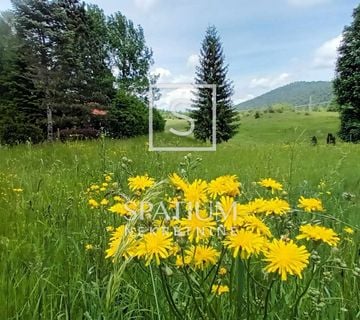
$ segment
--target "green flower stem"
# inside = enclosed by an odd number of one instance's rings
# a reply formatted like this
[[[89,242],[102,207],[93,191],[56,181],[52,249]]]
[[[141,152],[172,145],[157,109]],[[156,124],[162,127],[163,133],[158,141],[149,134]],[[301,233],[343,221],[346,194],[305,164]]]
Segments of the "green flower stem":
[[[159,271],[161,280],[165,294],[166,300],[167,298],[168,303],[174,314],[178,319],[183,319],[183,318],[174,301],[170,290],[169,285],[163,272],[161,269],[161,266],[159,266]]]
[[[158,301],[156,289],[155,284],[152,268],[151,264],[149,265],[151,277],[153,289],[155,299],[156,307],[157,311],[158,319],[161,320],[160,313],[160,311]]]
[[[272,287],[276,280],[275,281],[273,274],[271,280],[271,281],[266,294],[264,310],[264,315],[263,320],[266,320],[268,316],[268,312],[269,300],[271,292]]]

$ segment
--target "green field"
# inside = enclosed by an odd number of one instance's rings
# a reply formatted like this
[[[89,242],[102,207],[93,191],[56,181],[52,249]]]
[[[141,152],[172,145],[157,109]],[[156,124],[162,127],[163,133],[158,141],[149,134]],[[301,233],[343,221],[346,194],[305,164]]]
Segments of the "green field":
[[[290,203],[295,206],[298,198],[302,195],[311,197],[319,194],[319,182],[324,181],[325,192],[321,195],[327,214],[334,218],[326,221],[340,232],[344,226],[349,225],[355,230],[350,251],[339,257],[342,262],[330,269],[335,280],[327,287],[322,306],[311,314],[306,314],[313,302],[310,295],[304,295],[300,319],[360,319],[359,276],[354,276],[354,268],[359,267],[358,253],[360,240],[360,146],[338,142],[335,147],[326,145],[326,134],[338,132],[338,114],[326,112],[286,112],[264,114],[257,120],[252,114],[242,114],[240,131],[234,139],[218,146],[217,152],[197,152],[184,161],[185,152],[149,152],[147,136],[121,141],[104,139],[93,141],[0,147],[0,319],[174,319],[170,315],[158,284],[160,309],[164,312],[158,316],[152,294],[153,290],[148,272],[137,266],[124,275],[121,292],[114,303],[109,305],[107,284],[114,267],[110,261],[103,259],[109,236],[104,227],[114,223],[114,216],[105,210],[90,210],[87,204],[88,199],[84,192],[90,184],[102,181],[104,173],[112,172],[121,189],[127,192],[127,179],[129,175],[140,175],[147,174],[159,181],[167,178],[170,173],[184,171],[190,181],[196,178],[209,180],[224,174],[234,174],[238,176],[245,194],[251,196],[253,182],[263,178],[271,177],[283,183]],[[172,137],[169,131],[155,136],[155,142],[161,145],[200,145],[190,138],[182,139]],[[269,319],[285,319],[282,310],[272,310]],[[183,124],[172,119],[167,125],[182,128]],[[229,319],[229,309],[223,309],[220,319]],[[313,147],[309,141],[315,134],[320,143]],[[85,250],[85,244],[93,244],[93,250]],[[286,299],[270,302],[286,305]],[[278,293],[287,290],[285,286],[278,286]],[[12,189],[23,189],[19,193]]]

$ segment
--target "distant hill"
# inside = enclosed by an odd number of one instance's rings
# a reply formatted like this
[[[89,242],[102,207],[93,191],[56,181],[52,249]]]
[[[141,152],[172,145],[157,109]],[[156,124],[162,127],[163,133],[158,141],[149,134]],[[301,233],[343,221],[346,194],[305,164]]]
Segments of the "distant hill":
[[[287,103],[296,106],[309,104],[310,95],[311,97],[313,106],[331,100],[333,96],[332,82],[323,81],[309,82],[301,81],[299,82],[295,82],[273,90],[255,98],[244,102],[237,105],[236,108],[241,110],[267,107],[279,103]]]

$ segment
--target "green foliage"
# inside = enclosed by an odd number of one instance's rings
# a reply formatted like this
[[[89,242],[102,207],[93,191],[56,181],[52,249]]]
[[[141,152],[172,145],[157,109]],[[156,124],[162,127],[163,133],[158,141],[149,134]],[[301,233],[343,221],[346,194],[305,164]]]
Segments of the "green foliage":
[[[149,75],[149,68],[153,62],[151,49],[146,46],[143,29],[139,26],[134,26],[133,22],[118,12],[110,17],[106,17],[103,11],[95,5],[87,5],[79,0],[46,0],[42,1],[32,0],[12,0],[14,9],[2,15],[0,21],[0,122],[3,126],[0,138],[1,143],[13,143],[10,141],[23,141],[27,130],[23,130],[17,140],[12,137],[19,129],[8,135],[7,130],[15,125],[20,128],[25,127],[30,124],[43,132],[42,137],[46,139],[47,129],[47,110],[51,110],[54,135],[57,130],[86,129],[92,128],[99,130],[104,124],[101,118],[91,116],[91,105],[100,106],[100,109],[108,109],[116,94],[115,79],[120,89],[144,97],[150,82],[156,80]],[[165,126],[155,111],[157,131]],[[112,73],[113,69],[119,71],[116,80]],[[128,112],[124,115],[118,118],[126,118]]]
[[[336,78],[334,82],[334,86],[338,104],[340,105],[341,121],[341,125],[339,135],[343,140],[355,142],[360,141],[360,75],[359,71],[360,65],[360,5],[354,10],[353,17],[353,23],[349,26],[345,27],[343,34],[343,40],[339,50],[339,55],[336,70]]]
[[[328,106],[327,111],[330,112],[338,112],[340,111],[340,107],[338,103],[337,103],[335,99],[334,98]]]
[[[331,82],[322,81],[310,82],[301,81],[299,82],[295,82],[273,90],[248,101],[246,101],[236,106],[237,109],[244,109],[263,108],[270,105],[281,104],[293,105],[294,106],[308,105],[311,97],[312,101],[312,104],[322,104],[333,99],[333,88]]]
[[[151,79],[149,72],[150,72],[150,67],[153,63],[152,56],[152,51],[146,44],[143,30],[141,26],[135,26],[134,23],[119,12],[118,12],[108,18],[107,26],[108,28],[108,40],[110,52],[110,60],[112,68],[117,69],[117,74],[116,78],[119,89],[130,93],[144,96],[147,92]]]
[[[205,37],[202,43],[200,54],[200,66],[197,66],[195,84],[216,84],[216,142],[219,143],[230,140],[235,134],[239,125],[237,114],[233,108],[231,98],[233,94],[233,88],[232,84],[227,78],[227,68],[220,39],[215,27],[212,26],[207,29]],[[205,88],[197,90],[194,102],[194,111],[191,112],[191,116],[195,121],[195,125],[194,134],[195,138],[201,141],[212,141],[213,111],[212,94],[212,90]]]
[[[120,90],[114,102],[114,106],[109,111],[105,127],[111,137],[116,138],[127,138],[147,134],[149,129],[149,110],[147,106],[140,98],[121,91]],[[153,129],[158,132],[164,130],[165,125],[165,121],[157,110],[153,109]]]
[[[0,143],[5,144],[13,145],[21,143],[29,142],[34,143],[38,143],[44,140],[44,135],[43,130],[39,127],[33,124],[24,122],[19,119],[14,120],[10,118],[5,118],[0,121]]]
[[[22,41],[18,38],[14,32],[14,27],[15,23],[14,16],[11,12],[6,12],[1,14],[0,19],[0,144],[13,144],[32,140],[34,143],[39,142],[44,138],[42,131],[42,120],[46,116],[40,105],[40,96],[36,91],[32,81],[26,75],[28,71],[28,67],[23,56],[19,51],[22,46]]]

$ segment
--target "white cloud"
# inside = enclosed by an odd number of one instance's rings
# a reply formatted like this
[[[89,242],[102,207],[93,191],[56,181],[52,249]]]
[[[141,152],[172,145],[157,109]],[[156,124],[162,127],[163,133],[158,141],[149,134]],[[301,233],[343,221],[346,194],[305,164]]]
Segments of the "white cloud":
[[[187,62],[187,67],[193,69],[198,65],[199,61],[199,56],[196,54],[192,54],[188,57]]]
[[[190,108],[192,103],[191,101],[194,97],[191,89],[187,88],[183,88],[179,87],[180,88],[168,90],[162,89],[161,92],[161,98],[156,102],[156,106],[161,109],[163,109],[177,112],[178,111],[184,111]]]
[[[159,77],[158,82],[163,82],[170,81],[172,76],[172,74],[170,70],[165,68],[159,67],[158,67],[151,71],[151,74],[160,76]]]
[[[135,5],[140,9],[144,10],[145,11],[149,9],[155,5],[158,1],[159,0],[134,0]]]
[[[330,0],[287,0],[287,2],[291,5],[299,7],[308,7],[322,4],[332,1]]]
[[[340,44],[342,40],[342,35],[340,35],[336,37],[327,41],[320,46],[315,52],[314,58],[313,61],[313,67],[317,69],[333,69],[335,66],[337,55],[337,51]]]
[[[171,82],[176,83],[192,83],[194,79],[193,76],[181,74],[173,78]]]
[[[254,89],[263,89],[270,90],[275,88],[286,84],[290,82],[290,74],[288,73],[283,73],[279,75],[272,77],[265,77],[255,78],[251,79],[249,86],[249,88]]]

